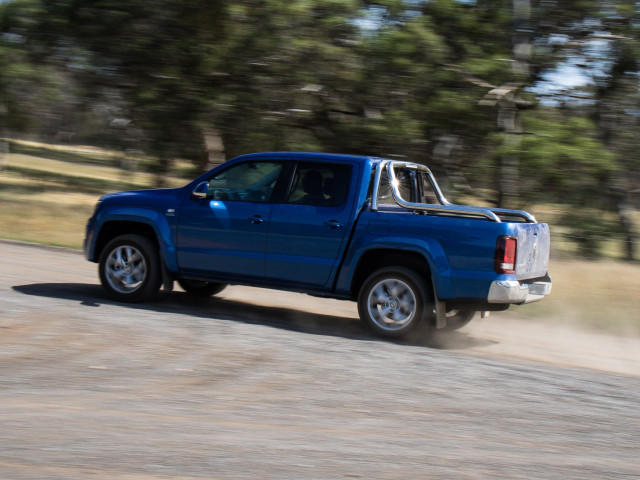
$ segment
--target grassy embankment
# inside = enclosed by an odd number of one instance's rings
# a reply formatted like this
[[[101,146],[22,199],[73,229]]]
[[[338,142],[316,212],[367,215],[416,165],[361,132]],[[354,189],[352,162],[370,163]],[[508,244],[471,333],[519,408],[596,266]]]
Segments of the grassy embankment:
[[[120,167],[122,158],[113,152],[87,147],[67,148],[26,142],[13,142],[10,150],[22,153],[10,153],[5,160],[4,168],[0,173],[0,237],[81,249],[86,221],[90,216],[98,198],[105,193],[123,190],[150,188],[154,185],[154,175],[147,172],[147,162],[143,159],[137,160],[135,167],[125,170]],[[168,186],[178,186],[186,184],[188,180],[174,175],[167,178]],[[186,172],[184,166],[179,166],[179,173]]]
[[[85,225],[97,200],[102,194],[119,190],[151,187],[154,182],[153,175],[147,172],[144,158],[139,161],[137,167],[126,171],[120,168],[121,159],[114,153],[92,148],[68,148],[21,142],[12,145],[12,153],[8,155],[4,170],[0,171],[0,237],[76,248],[81,248]],[[595,328],[624,333],[640,333],[640,265],[611,260],[585,261],[566,258],[572,247],[559,235],[555,235],[553,241],[554,248],[550,270],[554,283],[552,295],[545,301],[509,310],[517,316],[552,321],[573,322]],[[183,164],[178,173],[168,179],[169,186],[184,185],[192,176]],[[553,225],[553,209],[546,207],[534,212],[539,219],[551,223],[553,232],[561,231]],[[618,252],[611,250],[613,256],[618,256]]]

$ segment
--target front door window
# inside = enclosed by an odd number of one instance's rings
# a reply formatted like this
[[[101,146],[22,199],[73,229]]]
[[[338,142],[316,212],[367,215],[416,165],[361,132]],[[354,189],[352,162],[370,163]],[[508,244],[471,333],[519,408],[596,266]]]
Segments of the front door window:
[[[282,163],[270,162],[246,162],[227,169],[211,178],[209,182],[209,196],[216,200],[246,201],[253,202],[269,202],[282,167]]]

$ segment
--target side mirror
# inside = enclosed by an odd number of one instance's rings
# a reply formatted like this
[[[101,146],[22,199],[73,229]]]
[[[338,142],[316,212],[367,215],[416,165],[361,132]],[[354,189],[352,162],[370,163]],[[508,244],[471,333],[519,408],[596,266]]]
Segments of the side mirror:
[[[206,199],[208,195],[209,184],[210,183],[205,181],[198,184],[191,193],[191,198],[199,200],[202,199]]]

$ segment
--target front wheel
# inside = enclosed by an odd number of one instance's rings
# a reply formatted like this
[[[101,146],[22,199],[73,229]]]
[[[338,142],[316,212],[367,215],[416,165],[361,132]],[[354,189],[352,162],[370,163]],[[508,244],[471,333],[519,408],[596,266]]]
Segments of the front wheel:
[[[182,288],[186,292],[194,296],[203,297],[209,297],[218,294],[226,288],[227,284],[185,279],[178,279],[178,283]]]
[[[103,288],[114,298],[121,301],[136,302],[150,299],[158,293],[162,279],[159,256],[157,246],[146,237],[139,235],[122,235],[111,240],[102,251],[99,261],[99,274]]]
[[[361,287],[358,298],[358,309],[361,320],[377,334],[391,338],[404,337],[415,331],[422,324],[426,321],[427,312],[431,312],[429,290],[424,279],[414,271],[403,267],[387,267],[379,270],[370,275]]]

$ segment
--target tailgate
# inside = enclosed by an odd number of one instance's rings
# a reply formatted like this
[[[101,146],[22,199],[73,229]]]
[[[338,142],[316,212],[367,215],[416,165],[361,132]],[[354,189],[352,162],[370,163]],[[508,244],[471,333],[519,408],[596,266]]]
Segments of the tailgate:
[[[517,224],[518,234],[518,238],[516,264],[516,279],[521,280],[543,277],[547,274],[550,248],[550,234],[548,224]]]

